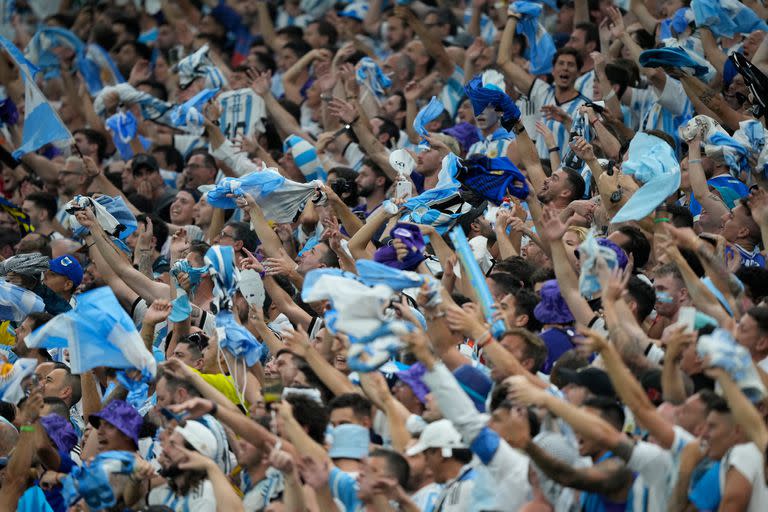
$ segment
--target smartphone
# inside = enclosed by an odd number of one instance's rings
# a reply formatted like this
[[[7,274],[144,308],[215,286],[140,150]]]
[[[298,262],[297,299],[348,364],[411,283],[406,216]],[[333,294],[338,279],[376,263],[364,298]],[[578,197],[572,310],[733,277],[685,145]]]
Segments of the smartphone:
[[[412,189],[411,183],[407,180],[398,180],[395,185],[395,198],[400,199],[406,199],[410,197]]]
[[[695,325],[696,309],[692,307],[683,307],[679,309],[678,320],[678,324],[685,326],[687,333],[693,333],[695,329]]]

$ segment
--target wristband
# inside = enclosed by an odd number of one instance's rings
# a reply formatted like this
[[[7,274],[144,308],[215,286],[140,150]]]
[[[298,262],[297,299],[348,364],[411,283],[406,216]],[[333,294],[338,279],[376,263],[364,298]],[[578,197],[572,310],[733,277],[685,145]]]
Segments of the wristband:
[[[478,347],[483,348],[489,343],[493,340],[493,336],[491,335],[490,331],[486,331],[481,337],[474,341],[478,345]]]
[[[21,425],[19,429],[20,432],[35,432],[35,426],[33,425]]]
[[[549,148],[548,150],[550,153],[555,152],[559,152],[561,148],[558,146],[554,146],[556,147]]]
[[[659,223],[666,223],[670,222],[670,219],[665,217],[661,217],[663,218],[654,219],[654,223],[658,224]]]
[[[703,161],[700,159],[689,159],[688,163],[691,164],[699,164]]]
[[[212,402],[212,406],[213,405],[210,411],[209,410],[209,415],[216,417],[215,416],[218,410],[218,406],[216,402]]]

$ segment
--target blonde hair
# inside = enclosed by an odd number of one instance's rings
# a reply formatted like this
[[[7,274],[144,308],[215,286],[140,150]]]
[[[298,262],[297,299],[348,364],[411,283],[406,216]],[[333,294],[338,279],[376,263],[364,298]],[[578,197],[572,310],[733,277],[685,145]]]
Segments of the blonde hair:
[[[575,233],[580,243],[586,239],[588,232],[586,228],[579,226],[569,226],[565,232],[570,232]]]
[[[458,156],[461,156],[461,148],[457,140],[453,137],[446,134],[440,133],[435,133],[430,135],[440,142],[444,144],[449,148],[451,152]]]

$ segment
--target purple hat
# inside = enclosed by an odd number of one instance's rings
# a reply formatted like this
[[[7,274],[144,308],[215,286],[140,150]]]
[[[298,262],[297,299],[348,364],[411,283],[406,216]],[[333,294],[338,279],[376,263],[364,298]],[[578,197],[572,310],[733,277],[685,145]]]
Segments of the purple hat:
[[[536,319],[545,324],[566,324],[574,322],[574,318],[560,292],[556,279],[545,281],[541,289],[541,298],[534,310],[534,315]]]
[[[89,416],[89,422],[98,429],[101,420],[106,421],[133,441],[138,447],[138,437],[143,421],[141,416],[136,409],[126,402],[122,400],[113,400],[99,412]]]
[[[486,400],[491,390],[493,384],[490,378],[485,375],[481,370],[469,364],[465,364],[457,368],[453,373],[462,388],[472,401],[479,412],[485,412],[486,408]]]
[[[424,254],[425,244],[423,237],[418,226],[413,224],[401,223],[397,223],[391,232],[391,237],[404,243],[408,249],[408,253],[402,261],[397,259],[396,250],[393,246],[389,245],[378,249],[373,256],[375,261],[400,270],[414,270],[425,258]]]
[[[425,403],[426,399],[426,395],[431,391],[429,389],[422,379],[426,371],[426,369],[422,363],[418,362],[405,370],[399,371],[395,373],[396,377],[409,386],[420,402]]]
[[[443,133],[454,137],[459,143],[463,151],[466,153],[472,145],[480,140],[478,133],[478,129],[472,124],[466,122],[462,122],[445,129]]]
[[[608,248],[614,251],[617,257],[617,261],[619,268],[624,269],[628,263],[628,257],[625,251],[618,245],[614,242],[606,238],[597,238],[596,240],[598,245],[604,247]],[[579,250],[577,249],[574,251],[577,258],[580,256]]]
[[[57,414],[50,414],[41,418],[41,423],[50,439],[56,446],[59,451],[68,454],[78,442],[78,438],[70,421],[66,418]]]

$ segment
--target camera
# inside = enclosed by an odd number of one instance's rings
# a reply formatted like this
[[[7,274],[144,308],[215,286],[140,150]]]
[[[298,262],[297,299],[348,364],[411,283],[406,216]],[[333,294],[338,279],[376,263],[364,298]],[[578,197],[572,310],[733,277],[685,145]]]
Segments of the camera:
[[[331,186],[331,188],[335,193],[341,197],[343,193],[348,193],[352,191],[352,184],[347,180],[343,178],[339,178],[335,180]]]

